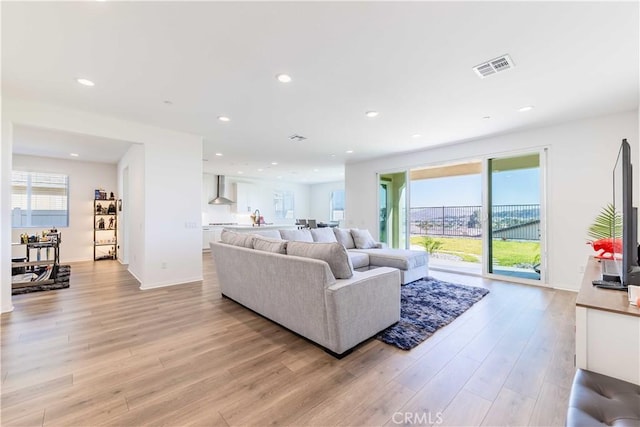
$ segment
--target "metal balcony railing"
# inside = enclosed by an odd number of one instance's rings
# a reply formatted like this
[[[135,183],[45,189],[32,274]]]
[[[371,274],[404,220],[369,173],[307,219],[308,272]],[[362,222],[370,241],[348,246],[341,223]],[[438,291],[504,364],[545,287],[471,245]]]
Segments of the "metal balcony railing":
[[[481,222],[483,217],[481,206],[440,206],[436,207],[416,207],[410,208],[410,235],[423,235],[443,237],[459,237],[482,238],[482,227]],[[539,241],[540,237],[540,204],[522,204],[520,205],[496,205],[492,207],[492,237],[513,240]]]

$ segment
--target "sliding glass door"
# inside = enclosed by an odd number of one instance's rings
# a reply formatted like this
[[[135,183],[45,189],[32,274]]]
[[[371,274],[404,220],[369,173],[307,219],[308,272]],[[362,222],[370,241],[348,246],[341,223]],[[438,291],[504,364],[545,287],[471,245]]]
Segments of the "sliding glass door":
[[[378,175],[379,239],[392,248],[408,248],[428,251],[432,256],[430,269],[454,271],[525,283],[547,283],[545,267],[545,177],[546,148],[535,151],[516,153],[451,164],[432,165],[394,173],[382,173]]]
[[[528,280],[543,281],[543,255],[542,237],[543,215],[541,191],[543,190],[541,167],[541,153],[537,152],[514,156],[489,158],[487,162],[487,196],[486,245],[487,249],[486,270],[488,274]]]

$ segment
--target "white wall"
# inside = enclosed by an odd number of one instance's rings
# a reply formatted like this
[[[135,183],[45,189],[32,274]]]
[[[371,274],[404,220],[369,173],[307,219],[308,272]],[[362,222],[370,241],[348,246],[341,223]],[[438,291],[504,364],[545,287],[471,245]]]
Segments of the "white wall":
[[[330,221],[330,206],[331,194],[332,192],[345,189],[345,185],[344,181],[337,181],[339,182],[334,182],[315,184],[310,186],[310,211],[309,218],[313,218],[319,221],[326,222]]]
[[[238,203],[228,206],[211,205],[207,202],[216,196],[216,175],[210,174],[203,174],[203,189],[201,199],[202,221],[205,225],[212,222],[236,222],[242,224],[251,222],[250,214],[258,208],[267,223],[288,224],[295,224],[295,218],[305,218],[309,217],[310,186],[306,184],[301,184],[276,180],[263,180],[230,176],[226,176],[226,190],[224,196],[236,202],[239,196],[234,189],[239,188],[247,192],[248,204],[251,210],[247,212],[247,206],[239,207]],[[275,191],[292,191],[294,195],[294,219],[276,219],[273,198]]]
[[[144,144],[133,144],[127,152],[120,160],[117,166],[118,186],[118,193],[123,201],[118,230],[120,246],[118,257],[123,264],[128,264],[128,269],[138,280],[142,282],[140,278],[144,277],[145,257],[145,202],[145,193]],[[127,177],[127,183],[126,188],[123,180],[125,173]]]
[[[122,140],[144,145],[144,223],[135,225],[143,229],[144,241],[138,254],[131,252],[129,256],[141,259],[143,264],[142,275],[137,276],[143,289],[201,280],[202,276],[200,199],[202,180],[202,137],[62,107],[3,97],[2,110],[2,211],[0,226],[2,237],[0,257],[2,265],[1,278],[2,311],[11,311],[11,283],[9,257],[5,255],[10,253],[10,205],[6,193],[10,193],[10,171],[12,167],[11,153],[12,141],[11,127],[15,124],[26,125]]]
[[[547,179],[548,249],[548,268],[549,284],[557,288],[578,289],[582,275],[581,271],[587,259],[593,252],[585,243],[587,239],[586,230],[602,207],[612,200],[612,170],[622,138],[627,138],[632,146],[633,157],[638,159],[638,112],[634,111],[572,122],[564,124],[471,141],[360,163],[348,164],[346,168],[346,194],[347,226],[367,228],[377,235],[377,193],[376,172],[395,170],[511,152],[549,146]],[[640,192],[638,174],[640,167],[636,166],[634,170],[634,205],[638,205]]]
[[[94,189],[103,188],[108,192],[116,192],[116,165],[61,159],[46,158],[33,156],[13,155],[13,169],[30,172],[42,172],[66,174],[69,178],[69,227],[57,227],[62,234],[62,242],[60,246],[60,262],[66,262],[93,260],[93,211]],[[19,241],[20,234],[25,233],[30,235],[40,233],[44,228],[14,228],[11,233],[13,242]],[[12,248],[12,257],[24,256],[24,247],[20,246]]]
[[[6,116],[3,105],[2,123],[1,130],[2,140],[0,144],[0,207],[2,210],[0,214],[0,308],[2,313],[13,311],[13,306],[11,300],[11,242],[11,181],[12,159],[12,150],[13,126],[10,121],[4,119]]]

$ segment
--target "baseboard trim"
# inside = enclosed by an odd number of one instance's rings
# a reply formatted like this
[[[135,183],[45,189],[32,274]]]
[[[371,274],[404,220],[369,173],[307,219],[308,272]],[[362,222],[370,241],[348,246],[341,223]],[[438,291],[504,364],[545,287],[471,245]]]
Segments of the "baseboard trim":
[[[147,290],[166,287],[201,282],[203,281],[203,275],[198,277],[190,278],[191,279],[182,280],[178,282],[160,282],[149,284],[141,284],[139,290]]]

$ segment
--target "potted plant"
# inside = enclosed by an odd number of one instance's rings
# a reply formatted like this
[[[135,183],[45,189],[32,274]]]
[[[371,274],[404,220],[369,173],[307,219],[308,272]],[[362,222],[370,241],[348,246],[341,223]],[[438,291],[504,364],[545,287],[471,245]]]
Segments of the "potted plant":
[[[597,257],[613,259],[614,253],[621,253],[622,249],[621,239],[622,231],[622,218],[619,212],[618,213],[612,203],[608,203],[596,217],[593,224],[588,229],[587,234],[593,240],[587,241],[598,253]]]

